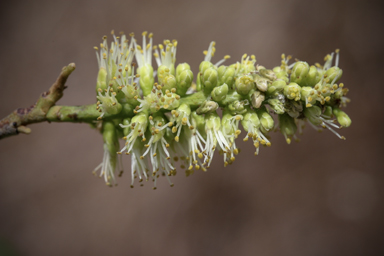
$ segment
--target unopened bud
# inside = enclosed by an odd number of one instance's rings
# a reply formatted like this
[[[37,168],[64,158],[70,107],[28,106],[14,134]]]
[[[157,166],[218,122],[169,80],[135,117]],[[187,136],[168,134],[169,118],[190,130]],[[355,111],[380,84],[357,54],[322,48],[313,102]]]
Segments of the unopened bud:
[[[143,96],[146,96],[150,94],[153,87],[154,81],[153,73],[153,69],[151,65],[150,64],[146,64],[138,69],[138,73],[140,76],[140,86],[143,92]]]
[[[332,117],[332,115],[333,111],[331,106],[325,106],[323,114],[323,116],[330,118]]]
[[[99,70],[97,78],[96,91],[97,93],[99,88],[100,89],[103,91],[106,89],[107,89],[107,72],[105,68],[101,67]]]
[[[187,63],[182,63],[178,65],[176,69],[176,77],[180,76],[181,73],[185,70],[191,70],[190,65]]]
[[[221,66],[220,67],[218,70],[219,80],[219,84],[227,84],[229,89],[233,89],[233,87],[232,87],[234,83],[235,70],[233,67],[229,67]]]
[[[341,126],[345,127],[349,127],[351,124],[351,120],[347,114],[343,111],[336,107],[334,107],[333,110],[333,114],[336,116],[337,120]]]
[[[317,67],[316,67],[312,65],[310,68],[306,78],[304,80],[304,86],[314,87],[321,79],[322,74],[323,73],[318,71]]]
[[[199,72],[202,74],[204,74],[205,71],[210,68],[214,68],[214,66],[211,62],[207,61],[202,61],[200,64],[199,68]]]
[[[190,69],[186,69],[182,71],[181,71],[177,77],[177,94],[181,95],[179,96],[184,96],[192,84],[194,78],[193,73]]]
[[[330,68],[325,72],[326,78],[328,81],[328,83],[334,83],[338,81],[341,77],[343,72],[342,71],[340,68],[334,66]]]
[[[286,83],[284,80],[279,79],[274,81],[269,85],[271,86],[268,86],[267,95],[274,95],[282,91],[287,84]]]
[[[211,95],[212,99],[216,101],[217,102],[222,101],[226,96],[228,92],[228,88],[227,84],[224,83],[223,85],[216,87],[212,90]]]
[[[211,91],[217,85],[218,79],[218,73],[216,69],[212,67],[207,69],[206,69],[201,78],[201,81],[204,86],[204,89],[207,91]]]
[[[292,69],[292,70],[290,78],[290,82],[296,83],[300,85],[300,86],[304,86],[306,85],[305,81],[310,68],[307,62],[297,61],[299,62],[296,62]]]

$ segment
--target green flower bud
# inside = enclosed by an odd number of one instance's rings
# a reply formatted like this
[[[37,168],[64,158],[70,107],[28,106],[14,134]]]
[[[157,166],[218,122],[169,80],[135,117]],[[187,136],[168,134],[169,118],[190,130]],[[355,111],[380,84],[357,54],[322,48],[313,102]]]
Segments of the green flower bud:
[[[283,90],[284,88],[287,84],[284,80],[279,79],[274,81],[269,85],[271,86],[268,86],[267,95],[275,95]]]
[[[246,113],[247,109],[245,108],[246,102],[247,101],[239,101],[237,100],[232,102],[228,105],[228,109],[232,115],[242,114]]]
[[[310,68],[308,73],[305,79],[304,80],[304,85],[306,86],[313,87],[321,80],[322,74],[322,73],[318,71],[317,67],[316,67],[312,65]]]
[[[326,82],[328,83],[332,83],[332,84],[339,81],[343,73],[341,69],[335,66],[330,68],[325,72],[326,78]]]
[[[143,92],[143,96],[146,96],[150,94],[153,87],[154,81],[153,73],[153,69],[151,65],[150,64],[146,64],[138,69],[138,73],[140,76],[140,86]]]
[[[237,78],[235,84],[236,91],[241,95],[247,95],[251,90],[255,88],[255,85],[253,81],[253,77],[250,75],[244,75]]]
[[[269,83],[271,82],[267,79],[258,75],[255,75],[255,80],[254,80],[256,84],[257,89],[263,92],[266,92],[268,88],[268,83]]]
[[[278,66],[274,68],[273,69],[274,74],[275,72],[276,78],[276,79],[280,79],[286,82],[287,84],[289,81],[288,75],[287,71],[286,71],[279,66]]]
[[[323,114],[323,116],[330,118],[332,117],[332,115],[333,111],[331,106],[325,106]]]
[[[164,86],[162,88],[163,93],[167,92],[165,91],[167,90],[171,91],[174,88],[176,88],[176,84],[177,84],[175,76],[174,76],[170,74],[166,76],[163,79],[163,84]]]
[[[196,111],[197,114],[200,115],[209,113],[214,112],[215,112],[217,108],[218,110],[219,104],[213,101],[205,101]]]
[[[217,68],[218,73],[219,81],[221,81],[221,79],[228,67],[224,65],[222,65]]]
[[[185,69],[179,73],[175,72],[178,74],[177,77],[177,94],[181,95],[179,96],[184,96],[192,84],[194,78],[193,73],[190,69]],[[180,66],[179,64],[178,68]]]
[[[278,79],[285,81],[285,83],[289,83],[289,80],[288,73],[284,71],[283,71],[279,73],[276,73],[277,80]]]
[[[287,114],[281,114],[283,115],[278,115],[280,131],[285,137],[288,144],[292,143],[291,142],[291,138],[290,137],[294,135],[296,133],[297,129],[297,127],[294,119],[292,118]]]
[[[258,107],[259,109],[262,103],[265,99],[265,95],[259,91],[256,91],[252,93],[251,98],[251,102],[253,107],[257,109]]]
[[[261,128],[262,132],[266,133],[270,131],[274,128],[274,121],[272,117],[269,113],[265,106],[262,107],[256,110],[256,112],[260,121],[261,125]]]
[[[219,67],[220,72],[222,72],[223,72],[222,74],[221,76],[219,72],[219,84],[227,84],[229,89],[233,89],[234,80],[235,74],[235,69],[232,67],[226,67],[224,71],[224,73],[222,67],[221,71]],[[223,67],[224,67],[225,66],[220,66]]]
[[[280,115],[285,113],[284,106],[284,104],[278,99],[270,99],[269,98],[268,103],[272,109],[273,109],[275,113]]]
[[[181,63],[177,66],[176,71],[176,77],[180,76],[181,73],[185,70],[191,70],[190,65],[187,63]]]
[[[204,74],[206,70],[210,68],[214,68],[214,66],[211,62],[207,61],[202,61],[200,64],[199,68],[199,72],[202,74]]]
[[[108,88],[107,83],[107,72],[105,68],[101,67],[99,70],[97,79],[96,90],[97,93],[100,88],[103,91]]]
[[[222,101],[226,96],[228,92],[228,88],[227,84],[224,83],[223,85],[216,87],[212,90],[211,95],[212,99],[216,101],[217,102]]]
[[[201,78],[201,81],[204,86],[204,88],[205,90],[210,92],[215,87],[216,87],[218,80],[218,73],[216,69],[211,67],[211,68],[206,69]]]
[[[320,116],[322,112],[320,108],[320,107],[316,106],[309,107],[311,108],[306,108],[304,111],[304,115],[308,120],[310,122],[314,125],[317,126],[321,125],[323,122],[320,118]]]
[[[334,107],[333,110],[333,114],[336,116],[337,120],[341,126],[345,127],[349,127],[351,124],[351,120],[347,114],[343,111],[336,107]]]
[[[276,79],[276,75],[272,70],[266,69],[260,69],[259,72],[260,75],[265,78],[271,81],[272,81]]]
[[[316,91],[311,87],[305,86],[307,87],[302,87],[300,93],[301,91],[301,100],[305,102],[307,108],[311,107],[312,105],[316,103]]]
[[[243,115],[243,119],[241,121],[242,126],[243,126],[245,131],[248,132],[252,129],[248,126],[251,125],[256,128],[259,128],[260,126],[260,121],[257,114],[253,111],[250,109],[248,109],[246,113]]]
[[[300,85],[300,86],[304,86],[306,85],[306,81],[305,81],[310,68],[309,67],[308,63],[300,61],[296,62],[292,69],[290,80],[291,83],[296,83]]]
[[[301,91],[301,87],[296,83],[292,83],[291,81],[291,83],[284,87],[284,88],[283,92],[285,96],[289,99],[297,101],[300,100],[301,96],[300,91]]]

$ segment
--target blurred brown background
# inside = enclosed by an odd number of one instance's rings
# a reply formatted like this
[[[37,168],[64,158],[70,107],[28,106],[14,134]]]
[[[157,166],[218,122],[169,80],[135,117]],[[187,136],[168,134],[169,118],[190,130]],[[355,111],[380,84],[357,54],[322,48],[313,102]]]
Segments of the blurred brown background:
[[[239,142],[242,151],[233,165],[224,169],[221,157],[216,156],[212,168],[206,173],[198,172],[187,178],[180,172],[173,180],[176,186],[171,189],[164,178],[160,180],[156,192],[151,185],[129,189],[130,175],[122,176],[116,189],[107,188],[101,179],[92,176],[92,170],[102,161],[102,137],[84,124],[32,124],[32,134],[17,136],[0,141],[0,254],[29,255],[384,255],[383,202],[383,105],[384,42],[383,31],[384,13],[381,1],[306,1],[292,0],[270,1],[90,1],[10,1],[0,3],[0,29],[2,37],[0,44],[0,119],[17,108],[30,106],[54,81],[64,65],[75,61],[77,68],[67,82],[69,86],[59,104],[68,105],[95,103],[94,89],[97,70],[97,64],[93,47],[101,42],[101,37],[112,30],[139,33],[146,30],[154,33],[155,44],[167,39],[178,39],[177,63],[189,61],[195,72],[211,40],[217,41],[216,61],[226,54],[232,55],[232,61],[240,60],[243,53],[255,54],[259,63],[268,67],[279,65],[281,52],[312,63],[322,62],[324,56],[338,48],[342,49],[340,65],[344,72],[342,80],[350,90],[349,97],[352,101],[346,110],[353,122],[351,127],[340,131],[348,140],[342,141],[328,131],[319,134],[307,127],[300,143],[286,144],[281,134],[272,134],[272,148],[262,148],[259,157],[253,157],[254,147],[249,143]],[[126,175],[129,170],[129,159],[125,158]]]

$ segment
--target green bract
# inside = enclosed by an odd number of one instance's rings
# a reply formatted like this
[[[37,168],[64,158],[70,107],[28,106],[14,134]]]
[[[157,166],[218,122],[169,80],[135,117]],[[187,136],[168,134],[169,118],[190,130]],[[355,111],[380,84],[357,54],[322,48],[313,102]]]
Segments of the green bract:
[[[299,61],[289,64],[291,57],[282,55],[280,65],[269,69],[257,64],[254,55],[242,55],[240,60],[226,66],[222,64],[230,58],[226,56],[217,62],[212,62],[216,51],[215,42],[211,42],[200,65],[195,81],[189,63],[176,64],[177,40],[165,40],[157,46],[153,45],[153,35],[143,31],[142,36],[142,45],[138,44],[132,33],[130,41],[123,33],[120,37],[113,35],[113,41],[109,49],[106,36],[100,45],[100,49],[96,47],[99,70],[96,81],[98,120],[95,126],[102,132],[104,141],[104,156],[102,164],[94,170],[102,169],[100,174],[108,185],[115,183],[115,174],[119,167],[118,155],[124,153],[131,156],[131,164],[132,188],[136,178],[142,186],[144,181],[152,180],[156,189],[157,179],[162,175],[167,177],[175,175],[178,168],[184,169],[187,176],[194,173],[194,169],[207,171],[217,149],[224,157],[224,167],[233,163],[239,150],[235,142],[241,132],[241,126],[245,131],[244,141],[252,141],[257,155],[261,146],[272,146],[268,132],[278,129],[290,144],[292,138],[297,139],[296,134],[307,120],[316,130],[326,128],[340,138],[346,139],[335,131],[341,127],[351,126],[351,120],[341,107],[345,107],[349,100],[346,96],[348,90],[339,82],[343,71],[339,67],[339,51],[326,56],[324,67],[319,64],[310,66],[307,62]],[[120,150],[118,142],[119,137],[124,140],[124,145]],[[275,113],[278,117],[274,119],[271,114]],[[153,55],[157,65],[153,66]],[[335,117],[340,126],[334,123]]]

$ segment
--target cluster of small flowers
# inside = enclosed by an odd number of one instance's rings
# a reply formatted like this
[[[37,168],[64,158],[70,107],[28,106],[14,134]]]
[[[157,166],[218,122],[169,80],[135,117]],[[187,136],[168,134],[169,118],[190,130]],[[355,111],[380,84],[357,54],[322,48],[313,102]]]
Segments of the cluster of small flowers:
[[[101,113],[99,118],[104,141],[104,160],[93,172],[100,171],[100,177],[104,177],[106,183],[111,186],[116,183],[115,176],[121,165],[118,156],[124,154],[131,155],[131,164],[132,188],[136,177],[142,187],[143,181],[153,180],[155,189],[159,175],[166,176],[172,186],[169,176],[176,175],[176,165],[185,170],[187,176],[198,170],[207,171],[212,161],[216,148],[222,154],[225,166],[232,163],[239,151],[235,141],[240,134],[240,122],[245,132],[244,141],[251,139],[255,147],[256,156],[261,146],[272,146],[267,132],[279,129],[289,144],[306,121],[316,129],[326,128],[342,139],[335,129],[349,126],[351,121],[347,114],[339,108],[345,106],[349,99],[345,97],[348,91],[343,84],[338,82],[342,75],[342,71],[339,67],[339,51],[326,56],[324,65],[317,64],[310,66],[305,62],[297,60],[289,65],[290,56],[282,55],[281,65],[271,69],[256,64],[255,56],[243,55],[240,61],[228,66],[222,65],[230,57],[226,56],[215,64],[210,61],[216,52],[215,41],[211,43],[200,66],[194,83],[194,75],[187,63],[181,63],[175,68],[177,41],[164,40],[163,44],[153,45],[152,33],[142,32],[142,46],[138,45],[132,33],[130,42],[124,34],[117,36],[112,32],[113,40],[109,49],[106,35],[99,48],[95,47],[99,68],[96,90],[98,95],[97,110]],[[152,56],[156,59],[157,72],[152,65]],[[270,113],[277,113],[278,125],[274,120]],[[123,138],[125,145],[120,149],[119,138]],[[217,112],[219,107],[222,111],[222,117]],[[334,116],[340,125],[334,123]]]

